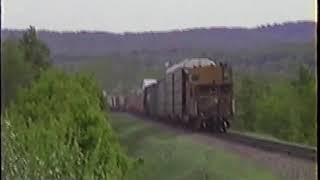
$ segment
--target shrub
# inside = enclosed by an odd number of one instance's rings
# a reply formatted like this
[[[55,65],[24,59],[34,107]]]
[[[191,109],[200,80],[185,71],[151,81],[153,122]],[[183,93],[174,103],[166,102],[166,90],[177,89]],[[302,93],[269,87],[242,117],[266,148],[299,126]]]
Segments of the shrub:
[[[295,79],[278,80],[270,78],[270,81],[263,81],[257,78],[244,78],[235,88],[236,106],[237,106],[235,126],[238,129],[248,131],[254,131],[260,133],[268,134],[284,140],[315,146],[317,144],[316,129],[317,120],[316,115],[317,102],[316,99],[316,80],[314,74],[304,66],[300,66],[299,70]]]
[[[40,78],[34,82],[30,88],[21,90],[18,94],[16,101],[10,105],[2,118],[4,125],[6,135],[4,140],[5,151],[4,176],[8,179],[122,179],[130,166],[131,161],[122,150],[108,122],[108,119],[102,105],[101,98],[102,94],[93,78],[91,77],[78,74],[69,76],[62,72],[54,70],[47,70],[41,74]]]

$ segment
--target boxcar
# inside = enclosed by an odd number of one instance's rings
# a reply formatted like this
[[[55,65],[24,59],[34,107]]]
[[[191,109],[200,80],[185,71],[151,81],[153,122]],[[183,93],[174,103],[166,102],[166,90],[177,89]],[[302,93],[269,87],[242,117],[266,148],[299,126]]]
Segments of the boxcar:
[[[167,103],[166,86],[165,79],[161,79],[163,80],[159,80],[157,84],[156,93],[157,97],[156,116],[162,118],[160,117],[165,117],[167,115],[166,110]]]
[[[157,92],[158,84],[153,84],[145,88],[144,93],[144,110],[146,114],[147,115],[152,116],[156,116],[157,112],[158,99]]]
[[[137,113],[135,114],[140,114],[144,113],[144,100],[143,93],[140,91],[134,91],[136,92],[131,92],[126,98],[126,109],[130,112]]]

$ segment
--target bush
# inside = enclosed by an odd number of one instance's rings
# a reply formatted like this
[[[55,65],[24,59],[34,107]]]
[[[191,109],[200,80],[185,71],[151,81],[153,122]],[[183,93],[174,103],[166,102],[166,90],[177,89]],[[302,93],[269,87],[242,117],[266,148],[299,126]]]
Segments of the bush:
[[[1,87],[3,100],[1,106],[1,113],[4,108],[4,106],[9,104],[10,101],[14,99],[19,88],[27,86],[35,77],[35,73],[33,69],[31,64],[25,61],[23,50],[19,46],[18,42],[14,40],[9,39],[2,43],[1,52],[1,65],[3,65],[3,70],[1,76],[3,81],[3,85]]]
[[[122,179],[130,166],[131,161],[122,150],[117,140],[114,135],[105,112],[102,105],[101,99],[102,94],[93,78],[81,75],[76,75],[68,76],[62,72],[54,70],[47,70],[41,74],[40,78],[34,82],[31,87],[20,91],[15,102],[11,104],[2,117],[6,135],[4,141],[6,159],[4,163],[4,176],[8,179]]]

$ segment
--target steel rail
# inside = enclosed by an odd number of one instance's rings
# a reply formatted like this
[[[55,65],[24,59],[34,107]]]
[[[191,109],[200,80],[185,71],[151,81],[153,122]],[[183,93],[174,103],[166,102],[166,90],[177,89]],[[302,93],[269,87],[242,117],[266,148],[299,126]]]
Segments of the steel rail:
[[[295,157],[308,160],[315,161],[317,160],[317,152],[316,148],[302,146],[285,143],[270,140],[261,138],[254,137],[246,135],[239,133],[231,132],[229,132],[225,134],[219,134],[215,135],[216,137],[221,138],[228,141],[231,141],[243,144],[257,148],[268,151],[272,152],[285,154],[289,156]]]

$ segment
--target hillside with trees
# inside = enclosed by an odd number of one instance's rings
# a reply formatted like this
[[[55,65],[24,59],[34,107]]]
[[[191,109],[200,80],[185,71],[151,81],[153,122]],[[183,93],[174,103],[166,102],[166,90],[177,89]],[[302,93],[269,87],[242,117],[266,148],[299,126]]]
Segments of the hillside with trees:
[[[38,37],[47,44],[54,56],[104,56],[110,54],[119,55],[128,54],[147,54],[151,53],[155,54],[159,53],[164,56],[183,53],[195,50],[207,53],[212,52],[230,52],[249,51],[263,48],[278,47],[288,44],[295,44],[306,43],[315,41],[315,33],[316,23],[311,21],[300,21],[296,22],[289,22],[281,24],[274,24],[256,27],[257,28],[227,27],[197,28],[177,30],[162,32],[121,33],[99,32],[89,32],[85,31],[75,32],[66,32],[38,31]],[[8,37],[13,37],[17,38],[21,37],[23,32],[18,30],[13,30],[5,29],[0,32],[4,40]]]

